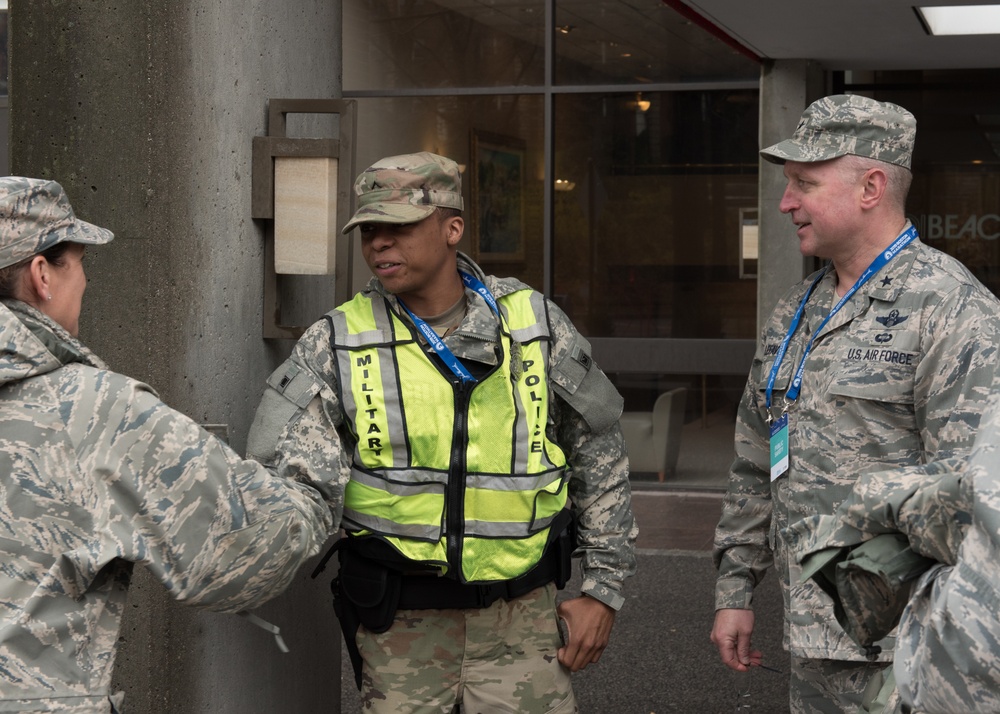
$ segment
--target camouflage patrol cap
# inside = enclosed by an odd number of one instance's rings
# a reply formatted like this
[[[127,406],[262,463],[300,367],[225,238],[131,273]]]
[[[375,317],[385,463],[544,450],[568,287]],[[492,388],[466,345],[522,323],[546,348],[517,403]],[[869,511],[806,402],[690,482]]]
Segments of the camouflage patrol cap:
[[[916,120],[910,112],[895,104],[878,101],[858,95],[834,95],[815,101],[804,111],[792,138],[778,143],[761,151],[761,155],[770,162],[780,164],[790,161],[810,163],[827,160],[850,154],[894,164],[909,169],[916,135]]]
[[[114,239],[111,231],[83,221],[76,218],[62,186],[54,181],[12,176],[0,178],[0,268],[6,268],[65,241],[87,244],[104,244]]]
[[[383,158],[361,173],[354,184],[354,190],[357,197],[357,211],[342,231],[345,235],[354,227],[365,222],[402,224],[418,222],[431,215],[437,206],[463,210],[464,206],[461,191],[461,178],[458,164],[452,160],[429,152],[421,152]]]

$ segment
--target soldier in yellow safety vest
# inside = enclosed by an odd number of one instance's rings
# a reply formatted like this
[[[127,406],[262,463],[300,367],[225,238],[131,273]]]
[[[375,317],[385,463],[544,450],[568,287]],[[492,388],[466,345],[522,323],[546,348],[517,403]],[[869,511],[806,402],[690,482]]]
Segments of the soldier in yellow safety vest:
[[[569,674],[597,661],[607,646],[616,611],[623,605],[622,582],[634,573],[636,528],[631,510],[627,459],[619,424],[623,399],[591,358],[590,347],[559,307],[518,280],[489,277],[457,248],[464,230],[460,172],[456,162],[429,152],[384,158],[363,172],[354,183],[358,209],[342,232],[360,228],[363,255],[375,277],[363,291],[310,326],[286,362],[271,375],[249,437],[249,454],[288,477],[330,474],[343,486],[342,540],[337,544],[340,566],[334,588],[336,606],[367,711],[377,712],[447,711],[458,706],[467,711],[576,712]],[[568,580],[571,553],[582,557],[582,595],[557,604],[556,591]]]

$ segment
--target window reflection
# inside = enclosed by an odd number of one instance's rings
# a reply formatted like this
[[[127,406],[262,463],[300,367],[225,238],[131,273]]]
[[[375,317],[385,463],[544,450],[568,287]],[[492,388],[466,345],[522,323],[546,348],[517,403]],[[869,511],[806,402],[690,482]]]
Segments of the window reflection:
[[[489,3],[461,2],[454,0],[400,2],[396,0],[343,0],[344,90],[381,90],[442,87],[536,86],[544,83],[544,0]]]
[[[343,0],[344,91],[362,91],[446,87],[545,86],[545,0],[408,0]],[[759,77],[759,64],[720,41],[662,2],[557,2],[553,32],[555,59],[555,85],[629,84],[753,80]]]
[[[585,2],[567,0],[556,2],[555,42],[556,54],[556,83],[562,85],[624,84],[659,82],[678,82],[758,79],[760,69],[756,62],[724,45],[663,2]]]
[[[573,192],[557,192],[554,199],[554,296],[588,335],[606,337],[755,338],[756,282],[740,279],[741,212],[757,205],[757,98],[753,91],[643,93],[651,105],[644,112],[633,95],[564,95],[556,100],[556,176],[576,182]]]

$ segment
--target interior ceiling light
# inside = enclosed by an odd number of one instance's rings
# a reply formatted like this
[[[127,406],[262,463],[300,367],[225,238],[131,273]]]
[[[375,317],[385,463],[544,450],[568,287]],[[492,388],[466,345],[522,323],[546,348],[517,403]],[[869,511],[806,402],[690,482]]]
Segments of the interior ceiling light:
[[[946,6],[914,7],[928,34],[937,36],[948,35],[1000,34],[1000,5],[965,5],[961,6]]]

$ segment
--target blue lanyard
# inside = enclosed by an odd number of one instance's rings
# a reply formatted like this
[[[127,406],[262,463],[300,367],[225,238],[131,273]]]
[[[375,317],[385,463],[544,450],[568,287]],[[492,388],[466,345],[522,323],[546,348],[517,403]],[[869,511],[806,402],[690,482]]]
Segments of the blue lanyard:
[[[459,271],[464,284],[478,293],[487,303],[497,317],[502,319],[497,302],[495,298],[490,291],[479,279],[472,275],[463,271]]]
[[[397,298],[399,303],[410,317],[414,324],[449,369],[464,383],[473,383],[478,381],[451,351],[444,342],[430,326],[424,320],[413,314],[403,302]],[[467,273],[459,271],[464,283],[483,297],[496,315],[500,317],[499,309],[495,298],[486,286],[477,278]]]
[[[880,271],[905,247],[918,236],[916,227],[911,225],[884,251],[878,255],[848,291],[838,302],[814,332],[807,344],[791,384],[785,395],[786,403],[795,401],[800,393],[806,361],[816,338],[829,321],[871,277]],[[791,340],[799,325],[807,302],[819,281],[826,273],[825,271],[817,276],[803,297],[793,318],[788,331],[779,348],[772,366],[765,394],[769,421],[772,401],[772,393],[779,369]]]

